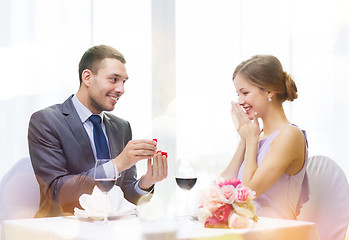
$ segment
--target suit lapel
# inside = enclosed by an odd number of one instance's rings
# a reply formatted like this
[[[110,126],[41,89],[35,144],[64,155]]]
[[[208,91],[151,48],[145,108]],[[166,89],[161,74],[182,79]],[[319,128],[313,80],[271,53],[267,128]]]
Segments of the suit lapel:
[[[120,134],[118,134],[118,126],[114,123],[113,123],[109,117],[105,113],[104,117],[104,121],[106,128],[107,135],[109,144],[109,148],[111,153],[111,158],[115,158],[116,157],[120,154],[122,150],[121,145],[122,139],[120,139]]]
[[[115,158],[116,157],[121,153],[123,149],[122,142],[123,142],[121,138],[120,139],[120,134],[118,134],[118,127],[115,123],[111,121],[110,117],[108,115],[104,114],[104,123],[106,127],[107,137],[108,137],[109,147],[111,155],[111,158]],[[124,172],[121,172],[121,176],[117,179],[117,185],[121,186],[122,183],[124,178]]]
[[[80,146],[82,150],[85,155],[86,160],[90,162],[94,165],[95,160],[94,157],[93,150],[92,150],[88,135],[76,111],[72,102],[71,97],[63,103],[62,107],[63,114],[66,115],[65,120]]]

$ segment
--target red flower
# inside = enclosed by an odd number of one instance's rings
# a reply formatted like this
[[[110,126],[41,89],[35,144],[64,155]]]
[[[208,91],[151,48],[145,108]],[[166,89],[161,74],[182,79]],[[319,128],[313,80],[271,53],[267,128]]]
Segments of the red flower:
[[[224,204],[224,205],[220,207],[215,211],[214,210],[213,215],[207,218],[204,226],[210,228],[227,228],[229,227],[228,220],[231,213],[234,209],[232,205],[230,204]]]
[[[205,222],[204,227],[209,228],[228,228],[228,225],[226,223],[218,222],[220,221],[213,216],[209,217],[208,217]]]

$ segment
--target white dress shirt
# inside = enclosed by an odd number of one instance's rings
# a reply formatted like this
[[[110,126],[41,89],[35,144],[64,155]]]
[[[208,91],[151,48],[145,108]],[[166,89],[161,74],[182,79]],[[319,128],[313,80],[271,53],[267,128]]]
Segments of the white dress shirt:
[[[75,95],[72,98],[72,100],[73,104],[87,133],[89,137],[90,142],[94,155],[95,159],[97,159],[96,147],[95,146],[93,135],[93,124],[89,119],[89,118],[93,113],[82,104]],[[115,176],[119,177],[120,175],[118,170],[116,166],[114,167],[113,161],[109,161],[109,162],[103,165],[106,175],[111,177]],[[103,120],[104,116],[104,112],[100,112],[102,113],[98,114],[101,118],[101,123],[104,134],[105,134],[108,145],[109,146],[108,138],[106,132],[105,125]],[[139,188],[139,179],[136,185],[135,183],[135,189],[138,193],[143,195],[149,193]],[[109,155],[111,155],[110,153],[109,151]]]

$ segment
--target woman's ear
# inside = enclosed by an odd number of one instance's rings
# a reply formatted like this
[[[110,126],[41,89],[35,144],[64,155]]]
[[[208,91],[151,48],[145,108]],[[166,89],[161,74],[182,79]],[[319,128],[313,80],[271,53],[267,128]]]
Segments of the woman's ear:
[[[273,98],[274,94],[274,92],[272,91],[267,90],[268,96],[268,98]]]
[[[85,69],[82,73],[82,82],[85,84],[83,85],[90,86],[91,82],[91,77],[92,73],[89,69]]]

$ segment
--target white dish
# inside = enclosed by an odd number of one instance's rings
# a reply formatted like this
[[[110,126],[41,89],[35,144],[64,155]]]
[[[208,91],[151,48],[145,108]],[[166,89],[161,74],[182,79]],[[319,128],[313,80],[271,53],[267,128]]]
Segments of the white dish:
[[[90,214],[84,210],[83,210],[76,208],[74,210],[74,214],[77,218],[82,219],[102,220],[104,219],[104,214]],[[112,213],[108,215],[108,219],[113,220],[111,219],[116,219],[127,216],[137,216],[137,210],[135,209],[117,213]]]

